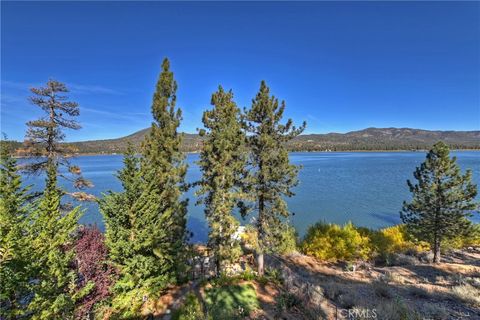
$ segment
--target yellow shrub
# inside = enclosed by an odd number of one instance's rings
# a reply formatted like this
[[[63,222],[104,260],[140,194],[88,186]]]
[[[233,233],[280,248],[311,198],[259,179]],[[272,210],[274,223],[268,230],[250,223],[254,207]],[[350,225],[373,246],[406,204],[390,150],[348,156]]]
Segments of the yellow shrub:
[[[396,225],[391,227],[385,228],[373,233],[372,238],[373,245],[376,250],[379,254],[385,254],[400,253],[412,248],[413,244],[406,239],[405,226],[403,225]]]
[[[422,252],[430,249],[428,243],[422,242],[415,242],[409,238],[405,225],[400,224],[390,227],[384,228],[372,233],[371,239],[376,255],[385,258],[390,255],[397,253],[404,253],[408,251]]]
[[[310,255],[322,260],[334,261],[338,260],[351,261],[359,259],[367,260],[371,251],[370,240],[368,236],[363,234],[350,222],[343,226],[332,224],[328,224],[320,222],[310,227],[301,245],[301,249],[305,254]]]

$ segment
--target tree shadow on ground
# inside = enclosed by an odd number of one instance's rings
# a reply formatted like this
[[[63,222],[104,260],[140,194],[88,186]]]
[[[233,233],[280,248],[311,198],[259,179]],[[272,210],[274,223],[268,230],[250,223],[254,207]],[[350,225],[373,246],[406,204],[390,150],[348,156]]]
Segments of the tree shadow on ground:
[[[480,318],[480,310],[471,307],[460,301],[446,288],[440,290],[430,283],[438,276],[452,276],[451,272],[443,271],[431,266],[426,265],[405,267],[415,274],[420,278],[428,278],[424,284],[417,284],[409,285],[383,280],[379,278],[369,277],[369,271],[357,271],[356,273],[339,271],[323,273],[311,268],[311,264],[302,265],[285,258],[278,258],[285,266],[298,276],[300,280],[312,286],[319,286],[323,291],[324,297],[333,303],[320,305],[321,312],[316,319],[348,319],[348,317],[340,317],[345,314],[344,309],[356,308],[360,310],[370,310],[375,309],[379,319],[410,319],[414,317],[438,319],[464,318],[473,319]],[[337,313],[339,309],[341,314]]]

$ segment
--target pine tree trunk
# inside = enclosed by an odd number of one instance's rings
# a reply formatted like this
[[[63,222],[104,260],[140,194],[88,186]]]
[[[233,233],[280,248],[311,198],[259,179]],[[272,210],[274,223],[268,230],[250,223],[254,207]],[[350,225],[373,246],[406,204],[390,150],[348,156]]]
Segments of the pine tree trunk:
[[[440,244],[438,240],[436,240],[434,246],[433,250],[434,252],[433,263],[438,264],[436,263],[440,263],[441,255],[440,248]]]
[[[264,256],[263,252],[259,252],[257,256],[258,274],[259,276],[263,276],[264,274]]]
[[[264,247],[264,224],[263,226],[264,220],[263,222],[264,216],[264,200],[263,195],[260,195],[259,200],[259,206],[258,227],[258,247],[257,258],[258,276],[263,276],[264,274],[264,256],[263,254],[264,250],[263,245]]]

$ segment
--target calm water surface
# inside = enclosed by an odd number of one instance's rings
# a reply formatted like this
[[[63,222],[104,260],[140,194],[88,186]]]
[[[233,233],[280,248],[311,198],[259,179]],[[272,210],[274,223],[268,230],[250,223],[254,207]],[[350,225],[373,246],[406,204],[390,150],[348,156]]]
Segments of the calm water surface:
[[[295,196],[287,200],[289,208],[295,215],[291,219],[300,235],[304,234],[308,226],[320,220],[342,224],[350,220],[358,225],[376,228],[391,225],[399,222],[399,213],[403,201],[411,198],[405,180],[413,178],[413,170],[425,159],[425,152],[385,152],[305,153],[290,153],[290,159],[294,164],[302,166],[299,176],[300,183],[295,189]],[[121,191],[121,186],[115,175],[116,171],[122,168],[122,155],[100,155],[98,156],[83,156],[75,158],[72,162],[80,166],[86,178],[92,181],[95,187],[89,191],[99,197],[108,190]],[[190,200],[188,211],[189,216],[188,227],[194,234],[194,241],[206,241],[207,230],[202,207],[195,204],[194,190],[190,190],[187,195]],[[463,170],[469,168],[473,170],[473,180],[480,185],[480,152],[472,151],[452,152]],[[80,222],[88,224],[96,224],[103,228],[102,217],[96,204],[91,203],[83,205],[86,211]],[[199,154],[188,154],[187,159],[189,167],[186,179],[190,182],[199,180],[201,173],[196,163]],[[35,188],[43,187],[43,177],[28,177],[26,183],[35,184]],[[476,216],[474,221],[480,221],[480,217]],[[248,223],[248,219],[241,223]]]

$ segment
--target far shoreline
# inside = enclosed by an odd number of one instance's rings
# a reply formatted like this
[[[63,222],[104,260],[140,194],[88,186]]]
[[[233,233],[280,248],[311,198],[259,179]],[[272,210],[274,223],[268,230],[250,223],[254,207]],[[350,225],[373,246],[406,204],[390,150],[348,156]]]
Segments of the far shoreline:
[[[305,150],[293,151],[288,151],[289,154],[294,153],[425,153],[429,151],[427,149],[419,150],[405,150],[400,149],[396,150],[359,150],[325,151],[309,151]],[[89,156],[101,156],[120,155],[124,154],[120,152],[118,153],[81,153],[73,155],[72,157]],[[452,149],[451,152],[460,152],[465,151],[476,152],[480,152],[480,149]],[[201,151],[190,151],[188,152],[184,152],[184,154],[199,154]]]

